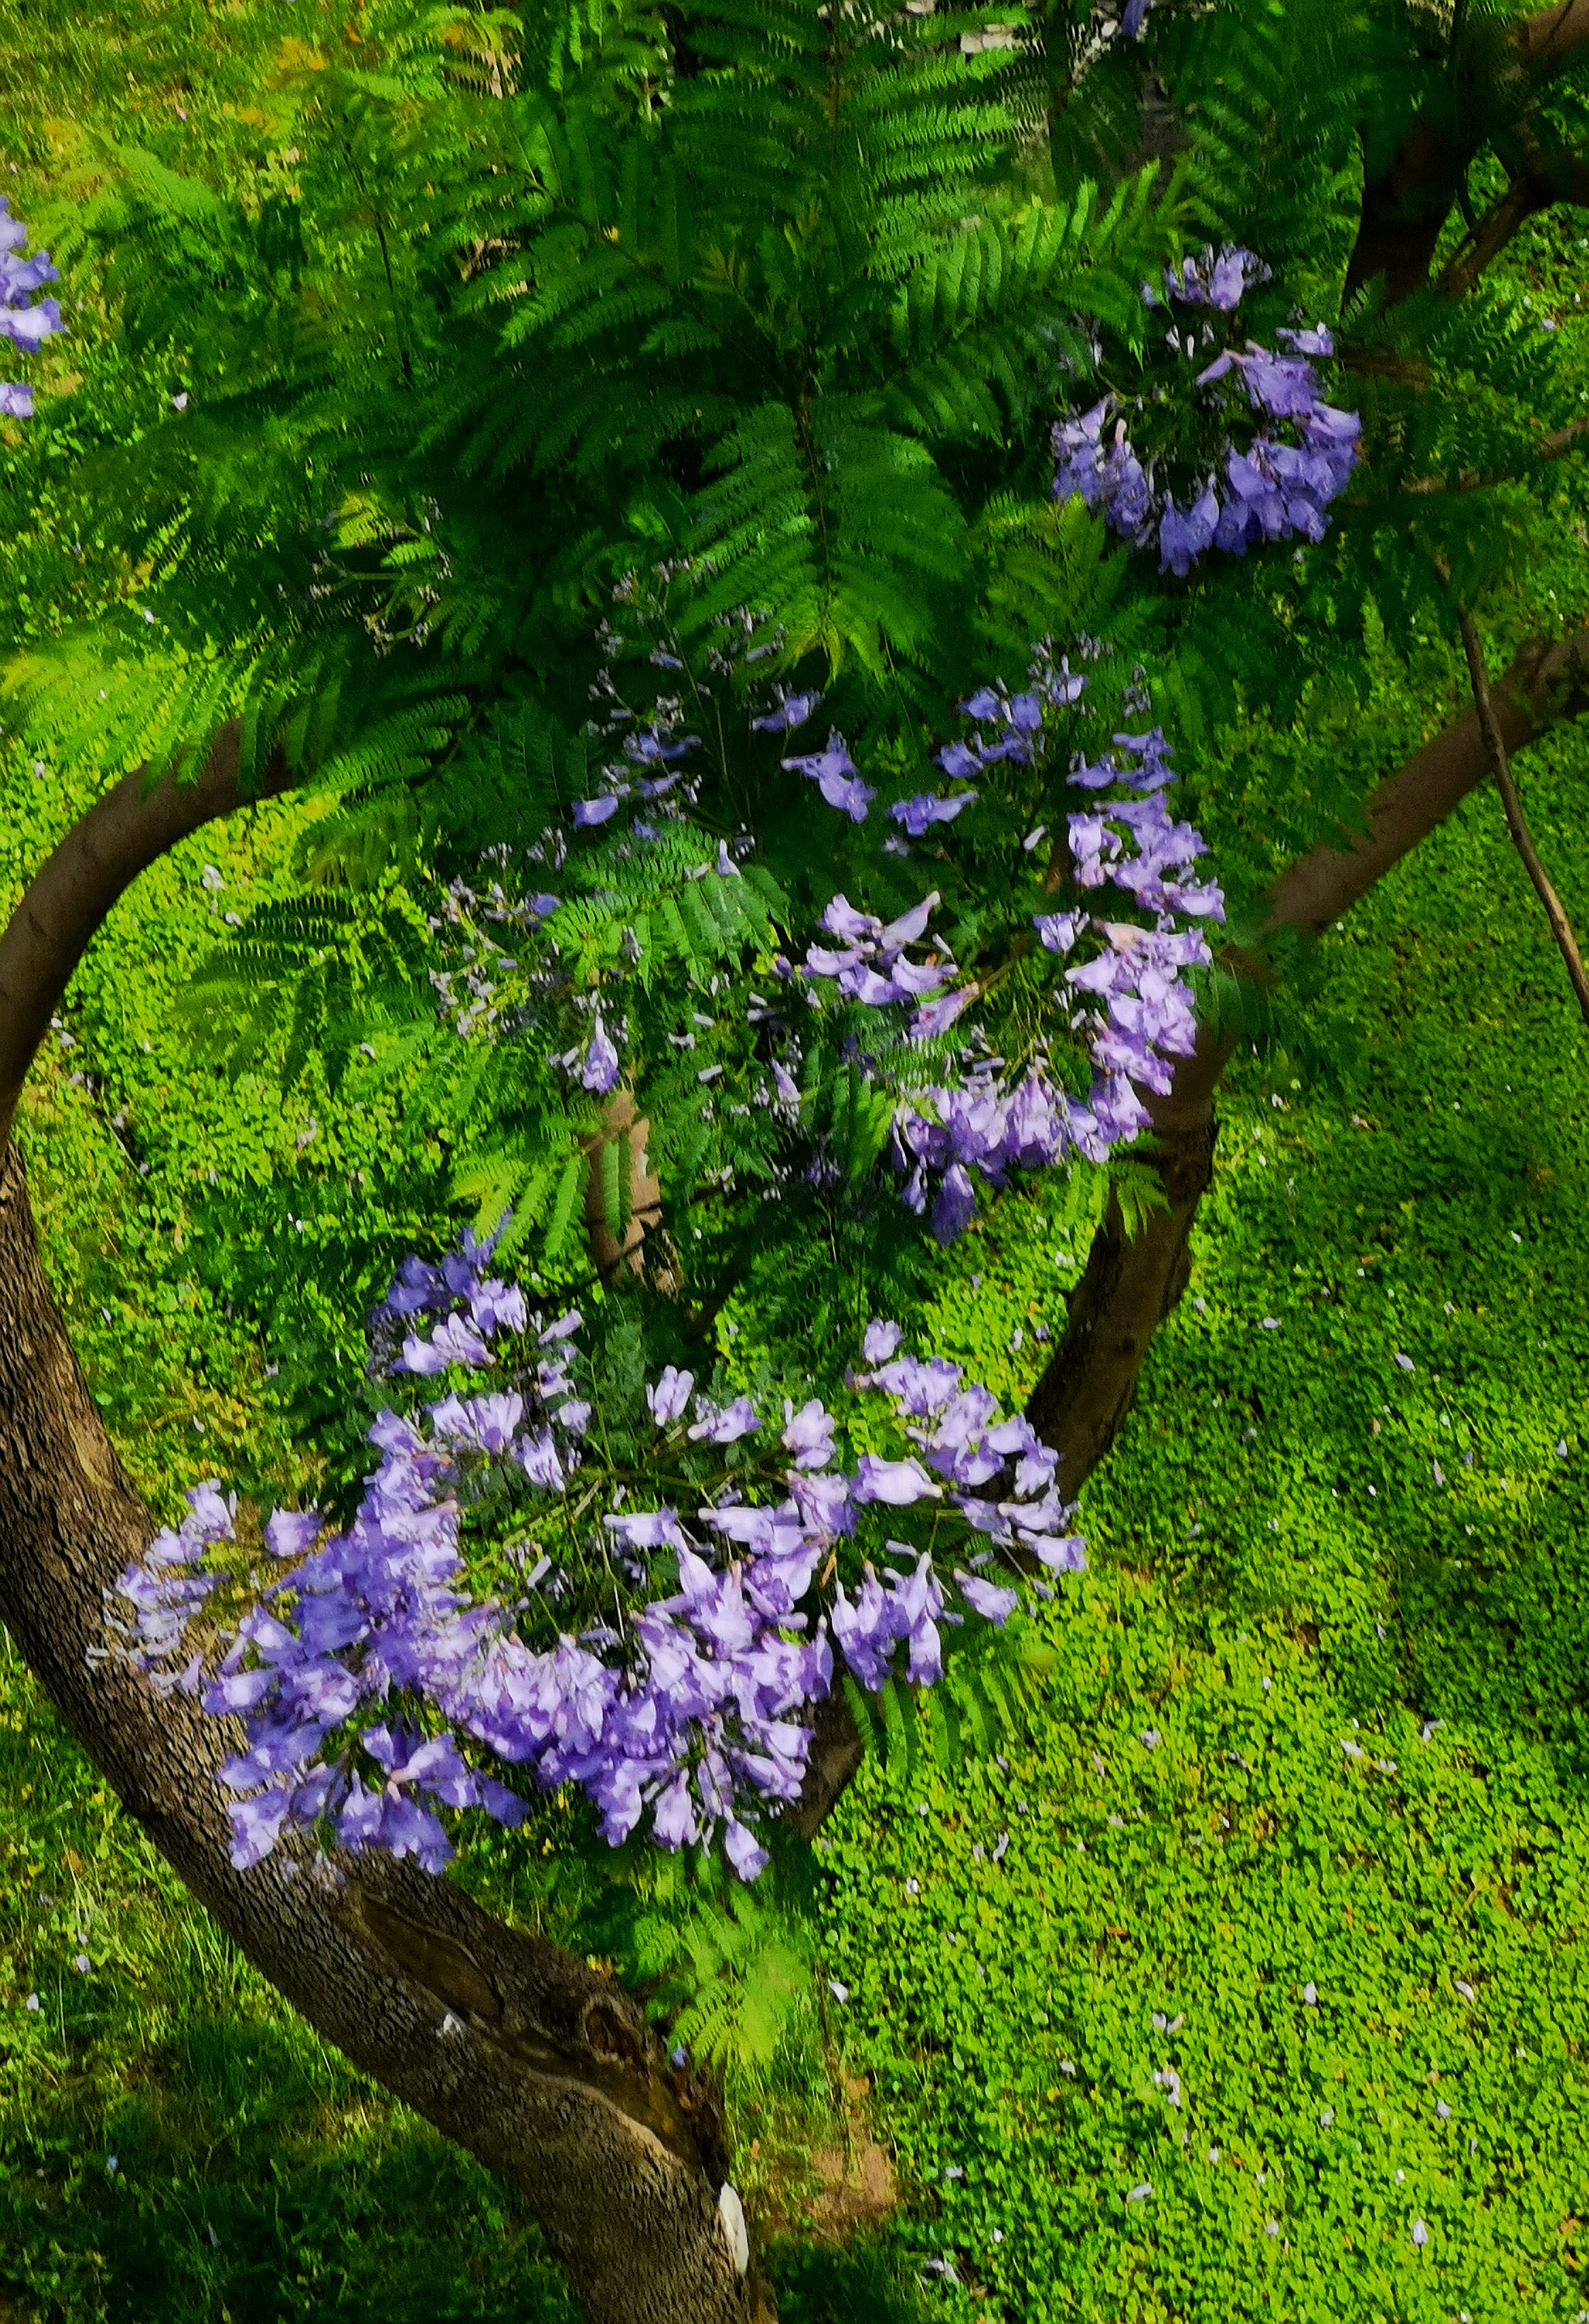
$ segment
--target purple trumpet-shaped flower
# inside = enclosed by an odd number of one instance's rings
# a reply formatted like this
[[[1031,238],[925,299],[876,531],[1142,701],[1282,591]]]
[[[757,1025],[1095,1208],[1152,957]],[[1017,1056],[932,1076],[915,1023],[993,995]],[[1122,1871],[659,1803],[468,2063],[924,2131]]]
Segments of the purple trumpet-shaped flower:
[[[769,1860],[768,1853],[754,1838],[753,1832],[731,1816],[725,1823],[724,1837],[725,1852],[738,1877],[746,1883],[754,1880]]]
[[[615,1087],[620,1075],[621,1066],[618,1053],[605,1028],[601,1014],[597,1010],[594,1019],[591,1036],[581,1072],[581,1083],[584,1089],[598,1094],[607,1094]]]
[[[1002,1627],[1019,1605],[1019,1592],[988,1582],[957,1570],[955,1578],[964,1601],[975,1612],[997,1627]]]
[[[914,1459],[889,1460],[868,1453],[862,1456],[855,1476],[854,1497],[858,1503],[881,1502],[892,1507],[907,1507],[921,1499],[940,1498],[941,1489]]]
[[[947,797],[924,793],[896,803],[888,810],[891,818],[900,824],[910,837],[920,839],[934,824],[953,822],[965,807],[975,802],[978,795],[974,789]]]
[[[415,1374],[431,1374],[456,1363],[476,1368],[487,1365],[492,1358],[479,1333],[461,1316],[453,1315],[438,1327],[428,1342],[412,1336],[404,1341],[402,1353],[395,1369]]]
[[[1159,524],[1160,569],[1172,570],[1178,576],[1184,577],[1192,565],[1215,540],[1221,506],[1211,485],[1185,514],[1178,511],[1172,497],[1167,499]]]
[[[932,1213],[931,1227],[935,1240],[944,1246],[953,1242],[970,1222],[976,1212],[976,1199],[972,1182],[963,1164],[954,1161],[945,1173]]]
[[[857,824],[864,822],[875,792],[861,780],[842,736],[836,730],[831,732],[825,752],[785,759],[780,763],[788,770],[799,772],[817,782],[824,800],[831,807],[848,815]]]
[[[674,1510],[666,1508],[652,1512],[610,1514],[603,1518],[603,1525],[630,1548],[688,1550],[688,1543]]]
[[[821,705],[822,694],[814,692],[807,694],[783,694],[772,712],[751,720],[753,730],[771,733],[788,733],[805,723]]]
[[[697,735],[669,736],[654,726],[633,733],[625,737],[623,745],[624,753],[633,763],[652,768],[677,761],[700,743]],[[646,796],[658,796],[655,783],[646,786]]]
[[[616,813],[624,797],[627,796],[628,787],[624,786],[617,789],[594,798],[575,800],[572,808],[572,820],[577,827],[587,828],[605,823]]]
[[[818,1470],[827,1466],[835,1455],[834,1420],[818,1399],[809,1400],[797,1414],[791,1400],[785,1400],[785,1424],[781,1441],[790,1452],[798,1467],[803,1470]]]
[[[656,1382],[646,1388],[646,1400],[653,1423],[661,1429],[673,1425],[685,1413],[695,1385],[694,1375],[670,1365],[665,1368]]]
[[[751,1399],[743,1396],[734,1399],[725,1407],[720,1409],[703,1397],[697,1397],[697,1418],[687,1433],[692,1441],[703,1441],[718,1445],[725,1445],[754,1432],[762,1425]]]

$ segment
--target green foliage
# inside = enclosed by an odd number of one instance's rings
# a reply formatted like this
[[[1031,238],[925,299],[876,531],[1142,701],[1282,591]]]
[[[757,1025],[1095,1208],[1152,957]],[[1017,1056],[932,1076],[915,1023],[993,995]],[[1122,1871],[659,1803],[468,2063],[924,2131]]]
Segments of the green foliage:
[[[845,1674],[844,1691],[860,1735],[882,1768],[891,1790],[899,1794],[918,1784],[928,1766],[951,1781],[966,1760],[992,1755],[1043,1714],[1044,1686],[1054,1667],[1051,1649],[1018,1614],[1000,1630],[985,1624],[956,1641],[941,1683],[919,1690],[893,1678],[873,1696]]]
[[[805,1922],[790,1912],[790,1899],[776,1877],[749,1887],[706,1869],[662,1868],[647,1904],[634,1914],[621,1958],[634,1981],[651,1994],[649,2006],[668,2029],[669,2038],[724,2075],[735,2096],[764,2084],[781,2050],[811,2051],[813,1949]]]
[[[916,2324],[928,2311],[916,2284],[893,2255],[866,2243],[844,2251],[795,2246],[775,2250],[771,2271],[778,2292],[781,2324]]]

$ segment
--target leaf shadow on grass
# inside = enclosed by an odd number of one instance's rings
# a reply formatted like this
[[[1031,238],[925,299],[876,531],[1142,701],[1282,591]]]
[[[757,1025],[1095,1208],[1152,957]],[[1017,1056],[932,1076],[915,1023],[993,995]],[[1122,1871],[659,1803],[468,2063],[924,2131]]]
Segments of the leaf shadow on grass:
[[[263,1991],[244,1996],[237,2017],[187,2016],[119,2075],[105,2057],[61,2079],[25,2128],[0,2140],[0,2283],[14,2283],[27,2315],[69,2324],[576,2324],[576,2316],[539,2234],[488,2172],[350,2071]]]
[[[846,2248],[803,2246],[791,2242],[778,2245],[771,2255],[770,2269],[778,2292],[780,2324],[919,2324],[926,2312],[918,2290],[895,2255],[875,2242],[863,2241]]]

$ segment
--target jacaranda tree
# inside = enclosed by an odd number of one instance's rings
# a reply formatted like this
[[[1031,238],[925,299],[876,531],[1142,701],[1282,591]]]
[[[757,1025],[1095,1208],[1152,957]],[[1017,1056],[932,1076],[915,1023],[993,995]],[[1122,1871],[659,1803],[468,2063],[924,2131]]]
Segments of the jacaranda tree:
[[[1580,707],[1586,642],[1551,583],[1572,567],[1588,376],[1573,336],[1486,272],[1530,220],[1584,198],[1589,8],[1419,0],[1150,0],[935,13],[787,0],[411,11],[370,0],[348,28],[283,26],[257,168],[212,184],[144,150],[109,149],[38,214],[73,297],[10,212],[0,217],[0,327],[42,374],[66,340],[106,327],[180,383],[157,429],[80,459],[74,503],[144,576],[123,608],[12,656],[7,714],[26,748],[103,772],[102,795],[39,870],[0,941],[0,1606],[32,1667],[131,1811],[244,1950],[329,2040],[523,2191],[594,2324],[771,2316],[737,2195],[718,2066],[765,2034],[769,1960],[797,1969],[808,1846],[868,1750],[953,1761],[1042,1707],[1042,1635],[1086,1550],[1076,1497],[1127,1411],[1213,1167],[1215,1088],[1237,1047],[1287,1039],[1304,952],[1492,771],[1571,965],[1572,936],[1529,837],[1509,755]],[[295,900],[246,916],[207,971],[195,1017],[221,1063],[319,1073],[333,1094],[397,1079],[446,1130],[454,1205],[426,1252],[367,1251],[362,1405],[328,1431],[326,1506],[251,1509],[217,1478],[162,1527],[118,1465],[41,1273],[12,1122],[29,1064],[106,912],[144,867],[205,822],[288,789],[317,794]],[[1043,1174],[1095,1236],[1029,1409],[1012,1413],[912,1331],[942,1249]],[[1461,636],[1475,701],[1398,768],[1355,750],[1304,796],[1262,763],[1239,798],[1213,778],[1209,735],[1254,702],[1279,732],[1351,707],[1372,655]],[[554,1846],[609,1898],[612,1973],[486,1914],[447,1868],[482,1850],[544,1852]],[[44,433],[21,383],[0,409]]]

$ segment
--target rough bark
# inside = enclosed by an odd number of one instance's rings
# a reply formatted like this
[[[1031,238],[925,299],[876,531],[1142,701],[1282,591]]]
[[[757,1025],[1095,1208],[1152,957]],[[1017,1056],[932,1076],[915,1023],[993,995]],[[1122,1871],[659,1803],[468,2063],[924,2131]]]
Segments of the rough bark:
[[[1058,1482],[1073,1496],[1111,1446],[1132,1402],[1151,1336],[1177,1303],[1188,1276],[1190,1231],[1212,1175],[1215,1131],[1213,1097],[1233,1047],[1203,1031],[1193,1055],[1177,1069],[1169,1095],[1151,1102],[1155,1146],[1145,1157],[1159,1174],[1167,1202],[1130,1238],[1113,1196],[1070,1300],[1066,1330],[1028,1404],[1033,1426],[1059,1456]],[[1364,828],[1342,844],[1320,843],[1289,867],[1271,890],[1269,930],[1321,934],[1451,813],[1491,770],[1491,752],[1475,710],[1471,709],[1428,742],[1372,794],[1364,809]],[[1517,751],[1547,723],[1584,707],[1589,672],[1589,630],[1559,641],[1536,640],[1524,646],[1493,692],[1494,716],[1507,751]]]
[[[348,2058],[520,2190],[564,2266],[589,2324],[772,2324],[772,2303],[754,2267],[739,2275],[719,2207],[727,2159],[722,2119],[710,2088],[671,2069],[639,2008],[614,1983],[555,1946],[496,1923],[450,1885],[381,1857],[337,1858],[328,1880],[281,1854],[245,1872],[234,1869],[217,1767],[238,1738],[184,1695],[162,1696],[125,1661],[88,1659],[106,1644],[105,1594],[151,1539],[154,1525],[105,1434],[40,1266],[21,1157],[0,1126],[0,1616],[69,1729],[183,1880],[266,1978]],[[37,876],[0,943],[0,1124],[9,1124],[29,1056],[82,949],[115,896],[172,840],[237,803],[236,735],[223,736],[196,786],[122,784],[75,827]]]

